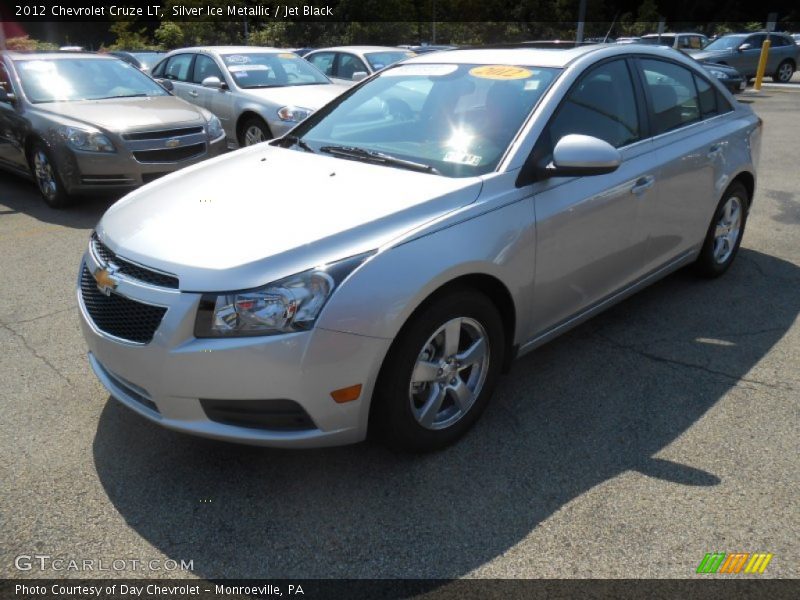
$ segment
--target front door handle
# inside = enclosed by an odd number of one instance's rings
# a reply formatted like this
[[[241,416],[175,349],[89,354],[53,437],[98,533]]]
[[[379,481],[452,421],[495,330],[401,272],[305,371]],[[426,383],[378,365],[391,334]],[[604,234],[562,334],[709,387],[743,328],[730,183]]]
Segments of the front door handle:
[[[709,158],[713,158],[720,154],[721,153],[723,148],[721,144],[715,144],[710,147],[708,152],[707,155]]]
[[[199,95],[197,91],[191,90],[188,93],[188,95],[196,98]]]
[[[640,195],[653,186],[655,182],[655,177],[651,175],[647,175],[639,178],[631,189],[631,193],[636,195]]]

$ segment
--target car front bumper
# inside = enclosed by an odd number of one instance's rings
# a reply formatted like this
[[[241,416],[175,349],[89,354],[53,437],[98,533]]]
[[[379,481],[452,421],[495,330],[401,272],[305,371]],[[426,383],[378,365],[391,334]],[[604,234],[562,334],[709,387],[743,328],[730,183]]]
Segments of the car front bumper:
[[[55,148],[55,160],[65,187],[70,194],[134,189],[167,174],[223,153],[227,148],[224,136],[205,144],[205,150],[182,160],[158,162],[140,162],[129,149],[124,147],[113,153],[85,152],[74,150],[62,144]]]
[[[77,294],[83,333],[89,347],[89,361],[97,377],[113,397],[143,417],[170,429],[211,438],[258,445],[285,447],[315,447],[347,444],[363,440],[366,435],[370,399],[380,365],[392,340],[319,329],[283,335],[222,339],[198,339],[192,335],[200,294],[161,289],[123,278],[114,293],[126,298],[167,307],[166,312],[151,341],[146,344],[130,343],[101,331],[88,312],[79,277]],[[263,402],[295,402],[310,419],[306,425],[291,428],[224,422],[207,410],[209,400],[222,407],[228,402],[234,412],[251,401]],[[356,400],[341,404],[334,402],[331,391],[362,384],[361,394]],[[92,252],[87,252],[82,267],[93,273],[99,264]]]

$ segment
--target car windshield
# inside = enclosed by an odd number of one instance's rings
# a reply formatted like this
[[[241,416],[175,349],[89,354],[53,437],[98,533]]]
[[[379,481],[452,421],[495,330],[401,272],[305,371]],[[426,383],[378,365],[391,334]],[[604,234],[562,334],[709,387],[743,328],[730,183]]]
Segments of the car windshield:
[[[380,52],[371,52],[364,55],[373,71],[378,71],[399,61],[417,55],[411,51],[382,51]]]
[[[142,66],[149,69],[163,56],[163,53],[153,52],[131,52],[130,54],[138,60]]]
[[[650,37],[644,37],[638,42],[640,43],[652,45],[661,45],[670,47],[674,46],[675,36],[663,35],[659,38],[658,36]]]
[[[746,36],[723,36],[711,42],[702,49],[714,51],[719,50],[728,50],[736,48],[743,43]]]
[[[161,96],[168,95],[164,89],[137,69],[124,61],[94,58],[62,58],[58,59],[32,59],[17,61],[16,65],[25,94],[32,103],[63,102],[146,96]]]
[[[328,79],[318,70],[309,63],[297,55],[291,52],[280,53],[242,53],[221,55],[223,61],[238,87],[246,89],[322,84],[330,83]]]
[[[495,168],[511,142],[541,97],[559,73],[559,69],[511,65],[429,64],[404,64],[385,70],[378,77],[343,95],[299,125],[293,132],[293,139],[301,139],[307,149],[343,156],[345,150],[355,159],[370,160],[363,151],[412,162],[449,177],[467,177],[487,173]]]

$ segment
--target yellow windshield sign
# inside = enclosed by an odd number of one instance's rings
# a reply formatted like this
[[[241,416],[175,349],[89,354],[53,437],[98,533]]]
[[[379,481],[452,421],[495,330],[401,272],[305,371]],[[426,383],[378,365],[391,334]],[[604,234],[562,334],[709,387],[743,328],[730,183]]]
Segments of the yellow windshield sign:
[[[514,80],[530,78],[533,74],[532,71],[521,67],[500,65],[474,67],[469,71],[470,75],[481,78],[495,80]]]

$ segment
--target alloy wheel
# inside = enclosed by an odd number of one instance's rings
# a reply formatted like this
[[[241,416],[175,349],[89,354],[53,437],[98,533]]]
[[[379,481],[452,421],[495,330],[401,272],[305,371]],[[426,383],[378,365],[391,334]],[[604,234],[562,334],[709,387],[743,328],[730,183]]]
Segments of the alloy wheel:
[[[55,199],[57,191],[57,184],[54,171],[45,153],[41,150],[37,150],[34,155],[33,159],[34,165],[34,172],[38,186],[42,194],[49,200]]]
[[[259,126],[255,125],[250,125],[245,131],[245,145],[249,146],[266,141],[266,137],[263,131]]]
[[[742,201],[735,195],[730,197],[724,206],[721,214],[716,226],[714,236],[714,247],[713,252],[714,260],[719,264],[725,263],[734,251],[741,231],[742,217]]]

